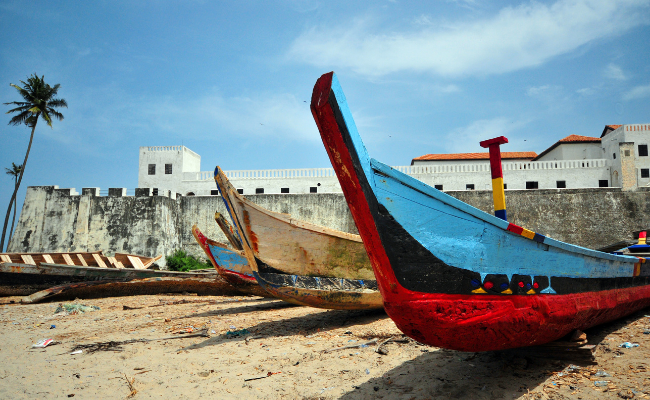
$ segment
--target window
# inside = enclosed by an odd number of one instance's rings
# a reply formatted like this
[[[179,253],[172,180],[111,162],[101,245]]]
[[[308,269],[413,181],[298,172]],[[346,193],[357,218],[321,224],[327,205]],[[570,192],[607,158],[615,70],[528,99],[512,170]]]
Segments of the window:
[[[627,157],[631,156],[630,155],[630,150],[624,150],[624,155]]]
[[[172,174],[172,164],[165,164],[165,174]]]
[[[616,160],[616,153],[614,153],[612,155],[614,160],[615,158]]]
[[[504,183],[504,190],[508,189],[507,188],[507,184]]]
[[[195,193],[193,192],[189,192],[185,195],[188,196],[195,196]]]
[[[148,175],[155,175],[155,164],[148,164]]]
[[[442,191],[443,189],[443,185],[434,185],[435,189]]]
[[[281,188],[281,193],[287,193],[288,195],[289,191],[289,188]]]
[[[650,176],[650,169],[646,169],[648,168],[644,169],[641,169],[641,178],[649,178]]]
[[[559,188],[566,188],[566,181],[556,181],[556,187]]]
[[[212,189],[210,193],[210,194],[214,196],[215,195],[219,195],[219,190],[217,189]]]
[[[310,187],[310,193],[317,193],[317,187]]]
[[[599,180],[599,187],[608,187],[608,180]]]
[[[475,188],[474,184],[466,184],[466,190],[474,190]]]
[[[243,194],[244,192],[244,190],[242,189],[237,189],[238,194]]]
[[[648,156],[648,145],[638,145],[638,155],[641,156]]]
[[[526,184],[526,189],[538,189],[538,182],[536,181],[527,181]]]
[[[264,194],[264,188],[256,188],[255,190],[255,194]]]
[[[153,196],[158,196],[158,188],[153,188]]]

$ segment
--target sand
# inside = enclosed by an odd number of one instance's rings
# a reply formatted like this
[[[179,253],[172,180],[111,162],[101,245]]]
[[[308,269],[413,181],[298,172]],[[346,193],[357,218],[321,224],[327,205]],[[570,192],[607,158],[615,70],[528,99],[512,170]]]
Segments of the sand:
[[[568,368],[572,362],[520,356],[517,352],[464,353],[425,346],[413,342],[385,344],[386,355],[375,353],[376,345],[325,352],[329,349],[364,343],[372,339],[402,338],[401,333],[384,313],[324,310],[289,305],[280,301],[251,297],[232,297],[177,295],[154,295],[70,301],[64,303],[97,306],[101,310],[69,315],[54,315],[59,303],[24,305],[8,303],[20,298],[0,298],[0,399],[46,399],[63,398],[86,399],[161,399],[233,398],[261,399],[577,399],[650,398],[650,334],[644,334],[650,327],[650,308],[625,319],[586,331],[591,343],[596,345],[597,365]],[[179,338],[122,344],[122,351],[100,351],[70,355],[74,346],[100,342],[181,337],[180,332],[196,332],[205,327],[212,337]],[[41,349],[31,348],[32,344],[44,338],[51,338],[60,343]],[[639,343],[639,347],[622,349],[617,346],[626,341]],[[597,387],[594,381],[607,381],[606,386]],[[599,369],[611,376],[596,377]]]

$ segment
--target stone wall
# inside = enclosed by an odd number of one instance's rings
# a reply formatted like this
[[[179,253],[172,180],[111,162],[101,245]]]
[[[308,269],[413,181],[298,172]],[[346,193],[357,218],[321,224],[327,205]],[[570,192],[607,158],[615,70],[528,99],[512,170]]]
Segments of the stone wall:
[[[193,254],[203,256],[191,233],[191,228],[195,223],[208,237],[225,242],[225,238],[214,221],[214,212],[227,213],[220,196],[197,196],[172,198],[146,195],[134,197],[118,196],[99,197],[96,190],[83,189],[81,195],[75,195],[71,189],[58,189],[52,186],[29,187],[16,230],[8,249],[12,252],[51,252],[103,250],[108,256],[118,251],[148,256],[167,255],[181,247]],[[632,232],[650,228],[650,189],[643,188],[633,191],[623,191],[617,188],[588,189],[508,190],[506,194],[507,211],[510,222],[563,241],[591,248],[596,248],[631,237]],[[298,219],[352,233],[358,233],[342,194],[286,194],[282,195],[252,195],[246,197],[265,208],[278,212],[290,214]],[[489,213],[493,213],[492,192],[478,190],[447,192],[451,195]]]

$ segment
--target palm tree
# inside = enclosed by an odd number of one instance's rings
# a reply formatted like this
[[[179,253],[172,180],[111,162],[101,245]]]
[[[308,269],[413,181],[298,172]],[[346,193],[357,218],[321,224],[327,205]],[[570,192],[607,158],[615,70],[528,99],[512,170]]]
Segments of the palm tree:
[[[22,165],[17,165],[12,162],[12,168],[5,168],[7,175],[13,176],[15,183],[15,187],[17,187],[18,177],[22,169]],[[15,223],[17,204],[17,198],[14,198],[13,207],[13,218],[10,233],[7,240],[7,248],[11,240]]]
[[[8,111],[7,114],[14,113],[18,113],[9,122],[10,125],[17,125],[24,124],[31,129],[31,134],[28,146],[24,160],[9,206],[4,223],[0,245],[0,252],[4,247],[5,236],[12,205],[16,198],[17,192],[23,178],[34,135],[35,128],[37,124],[39,116],[52,128],[52,117],[61,120],[64,118],[62,114],[55,110],[55,108],[62,107],[67,107],[67,102],[63,99],[54,98],[57,94],[60,84],[57,84],[52,87],[44,82],[44,76],[38,77],[35,73],[30,77],[28,77],[27,82],[21,81],[23,87],[13,84],[9,84],[16,89],[24,100],[21,102],[13,102],[3,103],[6,105],[15,105],[17,107]]]

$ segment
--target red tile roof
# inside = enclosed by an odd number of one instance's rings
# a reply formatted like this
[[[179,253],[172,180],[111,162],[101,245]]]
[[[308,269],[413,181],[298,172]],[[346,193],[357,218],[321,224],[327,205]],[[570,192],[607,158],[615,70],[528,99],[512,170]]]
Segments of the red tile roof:
[[[489,152],[483,152],[481,153],[466,153],[444,154],[428,154],[413,159],[413,161],[445,160],[489,160]],[[538,155],[534,152],[501,152],[502,159],[526,159],[530,160]]]
[[[537,161],[546,154],[557,147],[561,144],[570,143],[590,143],[601,142],[600,138],[586,136],[574,135],[570,135],[562,139],[561,139],[545,150],[531,161]]]
[[[623,125],[606,125],[600,137],[602,138],[604,136],[610,132],[615,130],[622,126]]]
[[[559,140],[558,144],[559,143],[576,142],[580,143],[587,142],[601,142],[600,138],[584,136],[576,135],[571,135]]]

